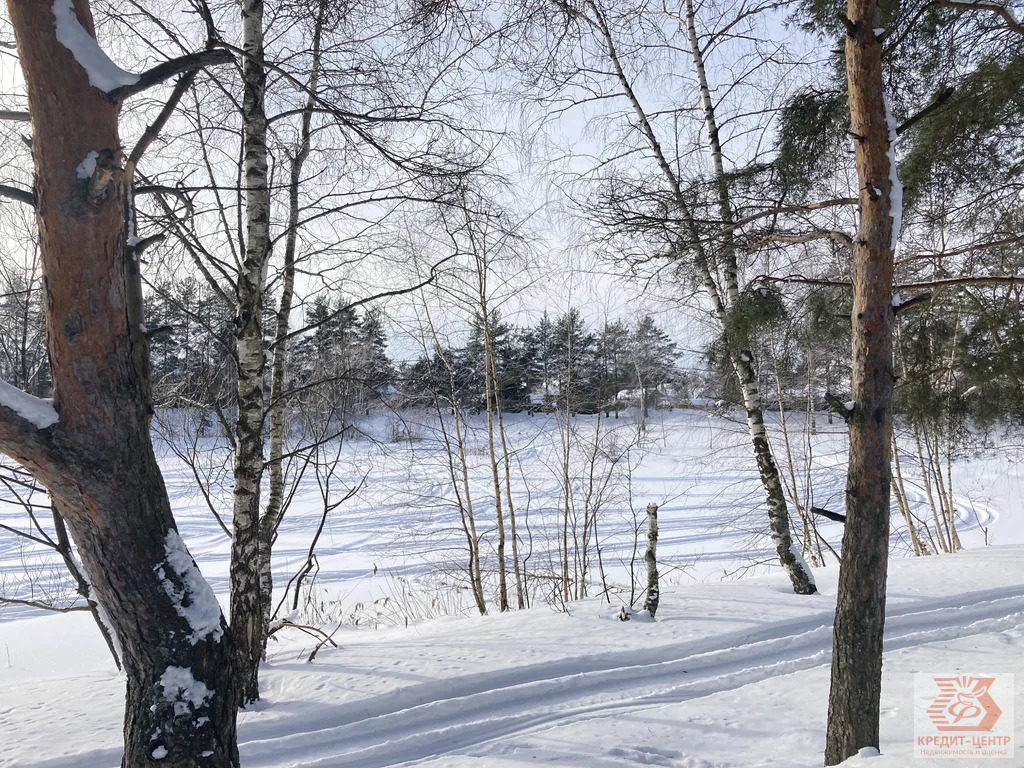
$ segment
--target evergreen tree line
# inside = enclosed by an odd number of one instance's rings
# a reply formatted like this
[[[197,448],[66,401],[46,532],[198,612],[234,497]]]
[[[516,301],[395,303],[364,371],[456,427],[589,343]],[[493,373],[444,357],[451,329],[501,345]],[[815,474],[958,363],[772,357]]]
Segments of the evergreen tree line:
[[[347,296],[322,294],[313,297],[305,316],[305,325],[312,329],[290,344],[291,364],[287,373],[287,395],[298,410],[321,414],[345,414],[368,406],[395,382],[395,368],[388,356],[383,310],[375,306],[363,307],[361,312],[350,306]],[[157,405],[228,409],[232,406],[235,389],[234,366],[229,358],[233,345],[232,312],[217,295],[192,276],[161,283],[147,305],[147,331],[150,335],[152,374]],[[264,322],[264,348],[268,355],[274,341],[270,322]]]
[[[588,325],[576,307],[553,318],[546,311],[535,325],[517,326],[505,321],[493,310],[488,325],[493,346],[500,407],[507,412],[562,409],[577,413],[617,410],[627,404],[636,403],[647,409],[658,404],[669,391],[680,392],[685,383],[677,364],[677,347],[649,314],[632,323],[622,320],[609,320],[595,327]],[[485,406],[485,333],[481,316],[473,317],[464,346],[435,346],[433,352],[399,368],[397,385],[402,403],[412,405],[456,399],[461,409],[482,410]]]
[[[502,408],[508,412],[564,408],[583,413],[635,404],[656,407],[668,391],[741,403],[722,338],[714,339],[705,351],[706,372],[682,371],[676,346],[648,314],[633,324],[619,319],[590,325],[574,307],[554,318],[547,312],[533,325],[516,326],[492,312],[491,325]],[[1024,424],[1024,298],[1018,285],[952,289],[935,296],[925,309],[900,315],[896,331],[895,364],[897,376],[894,407],[905,427],[932,430],[965,446],[994,429]],[[384,312],[380,307],[346,308],[346,297],[321,294],[312,299],[304,321],[314,329],[292,343],[293,360],[287,383],[302,405],[314,400],[346,413],[364,410],[381,397],[393,397],[397,405],[419,405],[456,396],[462,408],[480,409],[484,402],[484,336],[479,316],[472,319],[464,344],[441,346],[411,362],[389,358]],[[823,407],[826,391],[842,397],[849,387],[849,366],[842,361],[849,346],[849,300],[846,290],[830,286],[783,292],[763,286],[745,292],[728,330],[756,357],[765,400],[796,409]],[[234,367],[230,362],[232,313],[219,297],[192,276],[161,282],[146,306],[155,399],[158,405],[231,409],[235,390]],[[0,296],[0,378],[39,397],[51,394],[39,283],[29,286],[19,272],[10,272]],[[1024,256],[1009,247],[996,255],[1007,269],[1024,270]]]

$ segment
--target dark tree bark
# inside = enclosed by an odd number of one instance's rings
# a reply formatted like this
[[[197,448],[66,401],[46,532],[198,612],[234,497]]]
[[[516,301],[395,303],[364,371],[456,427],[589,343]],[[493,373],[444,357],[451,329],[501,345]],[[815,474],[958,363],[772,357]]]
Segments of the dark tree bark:
[[[900,192],[890,149],[896,130],[885,103],[881,44],[873,30],[881,26],[879,0],[848,0],[849,30],[845,45],[850,110],[859,188],[860,221],[858,234],[852,247],[852,395],[854,406],[848,417],[850,441],[846,516],[838,590],[825,762],[832,766],[857,753],[860,748],[879,745],[879,717],[890,511],[893,370],[892,359],[894,215],[899,218]]]
[[[54,5],[34,0],[7,1],[25,79],[32,124],[40,250],[46,282],[47,340],[51,363],[56,424],[25,417],[25,411],[0,406],[0,449],[29,469],[48,490],[66,518],[94,592],[117,638],[127,680],[124,766],[237,766],[236,705],[230,635],[215,599],[178,536],[167,495],[149,437],[145,383],[127,315],[126,258],[126,192],[121,178],[117,103],[90,83],[85,70],[56,36]],[[77,0],[72,7],[82,28],[94,34],[88,0]],[[91,151],[98,160],[91,174],[80,170]]]

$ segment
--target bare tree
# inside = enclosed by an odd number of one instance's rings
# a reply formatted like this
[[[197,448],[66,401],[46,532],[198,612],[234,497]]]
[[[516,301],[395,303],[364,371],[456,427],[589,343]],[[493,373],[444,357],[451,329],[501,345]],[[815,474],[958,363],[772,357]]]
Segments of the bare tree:
[[[655,122],[641,100],[619,47],[610,11],[597,0],[557,3],[570,22],[579,26],[581,37],[595,36],[619,96],[628,104],[631,121],[667,190],[664,195],[644,189],[638,194],[649,203],[653,197],[663,211],[659,221],[635,211],[617,194],[604,220],[623,230],[652,229],[665,230],[670,259],[692,265],[722,336],[742,396],[752,448],[766,496],[770,532],[779,560],[798,594],[813,594],[816,590],[810,570],[794,545],[783,483],[765,428],[762,400],[753,355],[733,322],[744,298],[740,280],[739,249],[735,234],[742,224],[734,212],[731,178],[726,168],[717,112],[705,66],[705,51],[729,38],[729,29],[767,8],[743,8],[736,11],[735,18],[722,24],[724,31],[702,42],[697,33],[693,3],[685,1],[680,12],[671,12],[661,3],[615,12],[632,24],[647,16],[667,16],[677,23],[684,36],[696,81],[697,101],[705,132],[706,150],[712,169],[711,192],[718,217],[710,234],[696,213],[688,181],[680,176],[679,163],[669,157],[666,140],[655,129]],[[576,78],[588,76],[594,70],[580,69]]]

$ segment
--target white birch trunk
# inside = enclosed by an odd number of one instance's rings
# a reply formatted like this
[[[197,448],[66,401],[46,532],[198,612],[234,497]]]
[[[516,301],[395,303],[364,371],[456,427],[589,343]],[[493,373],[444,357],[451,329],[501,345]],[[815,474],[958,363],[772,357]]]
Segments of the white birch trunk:
[[[712,307],[712,315],[725,327],[728,310],[739,297],[737,264],[731,234],[727,234],[715,260],[706,251],[676,174],[665,156],[654,130],[621,65],[613,39],[597,6],[592,2],[587,4],[594,13],[616,76],[638,119],[639,126],[669,187],[684,228],[681,237],[690,236],[697,251],[696,264]],[[773,457],[764,427],[762,405],[751,357],[748,352],[735,348],[735,342],[726,338],[733,367],[742,392],[751,441],[768,504],[771,537],[781,564],[789,576],[795,593],[812,594],[817,591],[810,572],[793,546],[787,506],[778,469]],[[720,212],[726,225],[733,221],[716,120],[704,69],[703,58],[693,23],[693,3],[687,2],[687,31],[701,95],[701,101],[709,136],[709,146],[718,190]],[[725,296],[717,284],[715,264],[718,259],[724,262]]]
[[[237,285],[237,312],[235,320],[237,366],[237,407],[231,576],[231,626],[235,641],[242,704],[259,700],[258,671],[266,643],[259,573],[259,519],[263,466],[264,366],[262,311],[266,276],[270,253],[270,201],[266,137],[264,48],[263,43],[263,0],[242,0],[241,7],[244,56],[242,64],[243,88],[243,145],[246,247]]]

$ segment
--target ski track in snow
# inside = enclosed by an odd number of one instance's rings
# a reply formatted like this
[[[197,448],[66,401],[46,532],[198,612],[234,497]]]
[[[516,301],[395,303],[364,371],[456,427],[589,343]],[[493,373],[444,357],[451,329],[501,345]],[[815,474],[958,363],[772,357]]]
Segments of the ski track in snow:
[[[453,682],[444,696],[408,705],[409,692],[403,691],[343,706],[316,724],[287,722],[259,729],[259,739],[249,735],[258,728],[243,721],[240,731],[241,748],[247,766],[279,766],[300,747],[307,757],[293,767],[344,765],[348,768],[383,768],[403,765],[476,748],[497,739],[597,717],[705,697],[778,676],[830,663],[831,610],[815,616],[772,626],[757,632],[722,635],[705,642],[688,642],[640,652],[615,653],[473,676]],[[886,652],[1018,626],[1024,619],[1024,598],[1017,587],[989,590],[897,608],[887,616]],[[955,611],[956,624],[950,625],[950,610]]]
[[[605,633],[596,638],[552,635],[549,624],[481,625],[467,621],[458,632],[426,630],[426,642],[414,632],[378,646],[360,640],[321,652],[315,665],[289,663],[282,652],[266,670],[267,702],[241,714],[239,736],[245,768],[385,768],[466,759],[486,767],[533,739],[566,725],[604,729],[604,719],[704,699],[791,674],[826,667],[830,662],[832,603],[782,603],[765,614],[762,603],[718,606],[707,592],[689,593],[667,582],[666,618],[659,633]],[[771,553],[764,531],[763,495],[751,466],[745,432],[724,420],[690,412],[669,415],[660,426],[665,440],[636,469],[637,499],[662,499],[660,548],[667,564],[697,564],[682,580],[707,581]],[[339,604],[349,605],[384,585],[370,575],[378,564],[388,577],[416,580],[449,556],[452,510],[438,503],[437,457],[422,443],[393,445],[389,456],[375,459],[375,481],[328,523],[321,544],[319,582]],[[918,594],[916,585],[890,589],[885,654],[1024,626],[1024,585],[999,558],[982,562],[980,574],[934,595]],[[1020,520],[1021,469],[1018,458],[997,456],[975,465],[958,463],[955,502],[959,533],[976,546],[989,525],[998,544],[1024,540]],[[108,674],[71,675],[57,680],[42,666],[19,690],[20,712],[0,698],[0,732],[29,734],[58,716],[68,723],[74,710],[50,713],[45,702],[66,690],[110,716],[121,708],[119,684]],[[222,532],[195,497],[194,480],[172,456],[161,460],[183,536],[217,594],[226,593],[228,552]],[[549,427],[539,418],[510,420],[535,496],[530,518],[537,562],[545,556],[542,543],[557,533],[558,508],[549,501],[552,491],[542,438]],[[112,768],[120,763],[121,749],[110,746],[119,730],[103,719],[106,731],[58,748],[45,741],[36,749],[0,750],[0,768]],[[274,563],[284,575],[305,553],[321,502],[314,489],[302,488],[283,529]],[[654,746],[580,744],[588,768],[609,765],[711,766]],[[815,486],[820,506],[837,507],[843,491],[845,436],[823,430],[816,435]],[[44,557],[10,537],[0,537],[0,580],[13,585],[29,566],[43,589],[59,581]],[[605,554],[614,569],[628,562],[632,540],[620,530],[631,525],[630,512],[617,501],[601,517]],[[914,462],[905,455],[903,472],[912,511],[923,520],[931,514]],[[893,541],[906,533],[900,513],[893,507]],[[821,522],[822,531],[836,544],[843,526]],[[22,526],[19,512],[3,506],[0,519]],[[30,617],[29,612],[8,608],[0,623]],[[759,586],[749,599],[774,600],[777,593]],[[354,457],[366,452],[366,445],[354,441],[346,448]],[[565,625],[576,632],[597,626],[585,622]],[[495,643],[509,643],[516,652],[505,652]],[[993,582],[1004,586],[970,592]],[[94,711],[81,720],[93,727]]]
[[[312,718],[306,711],[271,722],[261,722],[261,715],[275,707],[241,714],[239,734],[241,755],[246,768],[329,768],[384,768],[415,765],[443,757],[493,758],[496,741],[538,733],[556,727],[696,700],[830,663],[831,613],[829,609],[803,618],[766,625],[754,632],[742,631],[647,649],[603,653],[421,684],[337,706],[321,702]],[[1018,585],[890,606],[886,626],[886,654],[925,645],[1024,626],[1024,598]],[[23,768],[111,768],[120,762],[120,750],[101,749],[19,766]],[[617,748],[610,756],[618,765],[677,765],[670,755]]]

